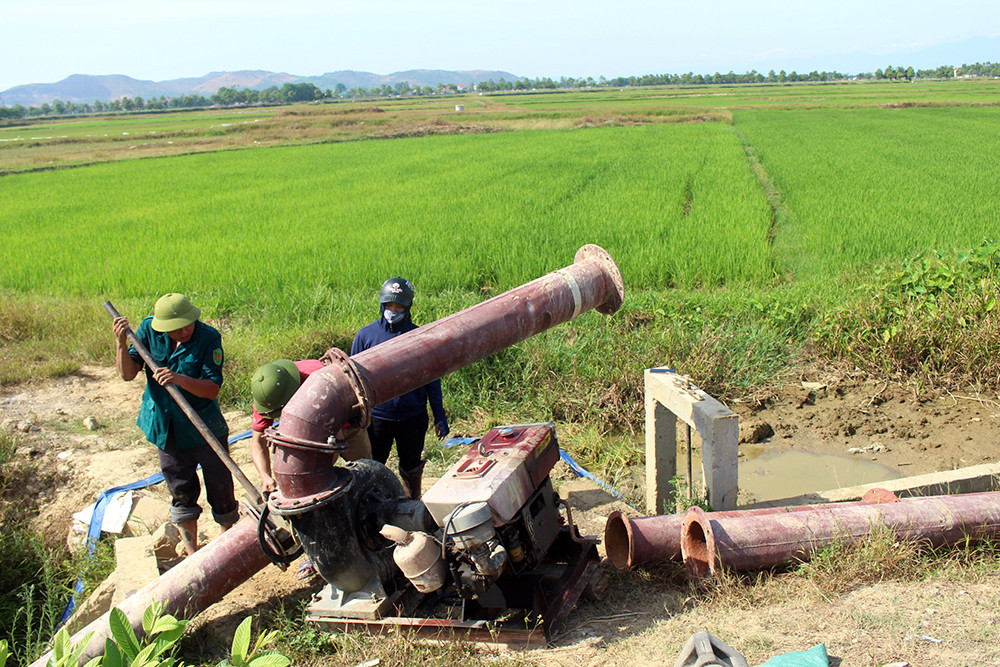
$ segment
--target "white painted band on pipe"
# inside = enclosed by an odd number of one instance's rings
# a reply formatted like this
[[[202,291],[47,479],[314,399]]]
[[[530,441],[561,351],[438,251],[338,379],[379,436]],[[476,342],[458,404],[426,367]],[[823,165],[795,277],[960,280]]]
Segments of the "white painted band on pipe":
[[[574,319],[580,314],[582,306],[582,299],[579,286],[574,277],[564,269],[559,269],[558,272],[567,280],[573,296],[574,302],[574,311],[572,317]]]

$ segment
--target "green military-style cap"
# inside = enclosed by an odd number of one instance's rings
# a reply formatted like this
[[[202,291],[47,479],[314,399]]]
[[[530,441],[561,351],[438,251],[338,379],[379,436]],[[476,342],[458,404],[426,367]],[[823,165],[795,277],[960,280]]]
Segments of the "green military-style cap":
[[[251,380],[251,389],[254,403],[254,407],[261,416],[272,418],[277,416],[298,388],[300,384],[300,375],[298,369],[292,361],[285,359],[281,359],[262,366],[256,370]]]
[[[154,330],[160,332],[171,332],[185,327],[200,319],[200,309],[191,304],[185,295],[177,293],[168,293],[159,298],[154,306],[154,312],[151,325]]]

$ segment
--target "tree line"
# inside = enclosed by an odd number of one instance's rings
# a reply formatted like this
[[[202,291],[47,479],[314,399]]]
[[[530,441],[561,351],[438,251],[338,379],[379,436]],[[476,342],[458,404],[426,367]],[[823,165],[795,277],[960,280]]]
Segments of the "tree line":
[[[0,106],[0,120],[98,113],[123,113],[219,106],[223,107],[284,104],[299,102],[342,99],[380,98],[460,93],[470,88],[462,84],[411,85],[405,81],[368,88],[360,86],[350,88],[339,82],[334,89],[321,90],[312,83],[287,83],[280,87],[272,86],[263,90],[222,87],[209,97],[191,94],[148,99],[124,97],[106,102],[98,100],[91,104],[56,100],[36,106]],[[852,76],[837,72],[815,71],[804,73],[771,70],[766,74],[754,70],[740,74],[734,72],[707,74],[651,74],[607,79],[563,77],[557,80],[547,77],[479,82],[472,89],[485,93],[494,92],[678,85],[746,84],[870,80],[910,81],[918,79],[944,79],[956,77],[1000,77],[1000,63],[985,62],[958,67],[946,66],[923,70],[900,66],[889,66],[871,73],[862,73]]]

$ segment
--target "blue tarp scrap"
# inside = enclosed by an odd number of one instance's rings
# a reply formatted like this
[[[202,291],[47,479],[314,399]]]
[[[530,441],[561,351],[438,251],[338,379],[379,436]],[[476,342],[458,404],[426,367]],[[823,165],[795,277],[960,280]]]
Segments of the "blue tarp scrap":
[[[788,653],[774,657],[759,666],[761,667],[829,667],[829,660],[825,644],[821,643],[806,651],[799,651]]]
[[[468,445],[482,439],[478,437],[452,437],[447,439],[442,443],[445,448],[450,448],[459,445]]]
[[[161,472],[130,484],[112,488],[102,492],[95,506],[88,529],[85,545],[89,559],[93,554],[100,536],[106,508],[113,497],[120,493],[143,488],[162,482],[164,478]],[[81,573],[73,587],[73,591],[65,609],[58,622],[58,626],[62,626],[72,614],[76,607],[76,596],[82,594],[85,584]]]

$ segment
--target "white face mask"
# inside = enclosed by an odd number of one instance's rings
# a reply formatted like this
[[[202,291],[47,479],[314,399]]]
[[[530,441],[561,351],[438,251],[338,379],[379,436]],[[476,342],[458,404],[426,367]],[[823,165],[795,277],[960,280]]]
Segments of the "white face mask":
[[[387,309],[383,313],[385,320],[391,325],[401,322],[405,318],[406,312],[398,312]]]

